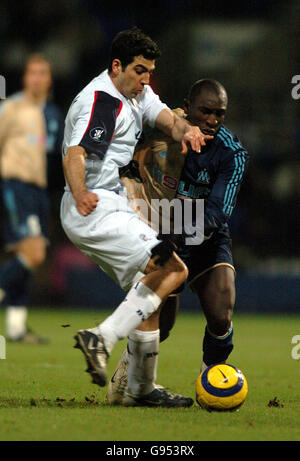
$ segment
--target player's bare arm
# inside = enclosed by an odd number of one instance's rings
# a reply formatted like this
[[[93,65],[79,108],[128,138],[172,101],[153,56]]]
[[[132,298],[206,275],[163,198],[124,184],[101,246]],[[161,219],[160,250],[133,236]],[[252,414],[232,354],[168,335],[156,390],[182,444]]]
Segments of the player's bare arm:
[[[87,154],[85,150],[80,146],[71,146],[67,151],[63,161],[64,172],[74,198],[76,202],[77,210],[84,216],[89,215],[96,207],[99,199],[96,194],[88,191],[85,182],[85,161]]]
[[[213,136],[203,134],[200,129],[196,126],[190,125],[188,121],[182,118],[177,116],[175,113],[168,109],[163,109],[159,114],[156,120],[156,127],[165,133],[170,136],[176,141],[181,142],[182,146],[182,152],[183,154],[187,153],[189,144],[194,151],[200,153],[201,147],[206,145],[206,141],[213,138]]]

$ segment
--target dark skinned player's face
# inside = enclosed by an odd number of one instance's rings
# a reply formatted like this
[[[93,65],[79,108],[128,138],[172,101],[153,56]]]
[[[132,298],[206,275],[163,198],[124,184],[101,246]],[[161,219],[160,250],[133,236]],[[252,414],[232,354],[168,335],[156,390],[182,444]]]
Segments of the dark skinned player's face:
[[[216,134],[220,126],[224,121],[227,108],[227,95],[222,91],[218,93],[204,89],[197,95],[192,103],[186,102],[185,106],[185,110],[187,114],[187,118],[192,124],[197,125],[204,134],[212,135]]]

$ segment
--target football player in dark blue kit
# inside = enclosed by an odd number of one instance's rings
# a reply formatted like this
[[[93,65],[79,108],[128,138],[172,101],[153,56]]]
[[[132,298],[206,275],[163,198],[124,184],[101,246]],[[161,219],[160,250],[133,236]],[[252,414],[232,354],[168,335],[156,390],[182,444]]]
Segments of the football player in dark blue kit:
[[[191,151],[187,154],[179,183],[177,196],[181,198],[204,199],[204,240],[201,245],[193,246],[186,245],[178,249],[178,253],[189,267],[189,285],[198,296],[207,321],[203,343],[203,355],[202,370],[212,364],[226,361],[233,347],[232,337],[233,335],[232,316],[235,299],[235,272],[231,249],[231,239],[228,225],[228,221],[234,208],[243,177],[247,167],[249,156],[237,137],[223,124],[227,108],[228,100],[226,91],[220,83],[214,80],[202,79],[193,85],[185,104],[185,111],[190,122],[198,125],[202,132],[213,135],[213,140],[208,140],[200,156]]]
[[[197,125],[204,134],[213,135],[213,139],[206,141],[206,146],[202,146],[201,155],[189,150],[184,158],[179,155],[181,149],[168,138],[163,138],[156,133],[152,133],[150,141],[137,157],[143,182],[134,184],[137,197],[146,197],[149,204],[154,197],[171,199],[192,200],[194,204],[197,199],[204,199],[204,241],[197,245],[182,244],[184,239],[177,239],[178,235],[163,237],[174,239],[177,246],[176,252],[189,268],[188,285],[197,295],[206,318],[207,324],[204,332],[201,371],[205,370],[210,365],[226,361],[233,348],[233,330],[232,317],[235,300],[235,270],[232,255],[232,245],[228,222],[236,203],[237,197],[249,160],[249,155],[236,136],[224,124],[228,101],[227,92],[219,82],[209,79],[195,81],[191,88],[182,113],[191,124]],[[122,403],[122,392],[126,378],[126,352],[124,352],[115,372],[113,381],[108,384],[107,401],[113,404]],[[179,289],[175,296],[170,296],[160,310],[160,341],[165,340],[174,324],[178,305]],[[125,182],[127,189],[131,186]]]

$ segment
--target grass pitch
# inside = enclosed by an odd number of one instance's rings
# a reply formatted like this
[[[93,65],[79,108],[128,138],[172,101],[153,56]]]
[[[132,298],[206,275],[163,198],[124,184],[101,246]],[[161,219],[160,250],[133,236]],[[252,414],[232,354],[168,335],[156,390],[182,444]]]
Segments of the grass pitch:
[[[13,344],[7,343],[6,360],[0,360],[0,440],[15,441],[85,441],[92,440],[121,441],[210,441],[233,440],[251,441],[300,440],[299,416],[300,412],[300,361],[292,358],[292,337],[300,333],[300,316],[274,316],[234,315],[234,348],[229,362],[245,372],[249,387],[248,398],[239,411],[231,413],[209,413],[195,405],[188,409],[131,408],[111,407],[105,403],[105,389],[91,384],[88,374],[84,373],[85,363],[82,354],[72,347],[74,343],[73,336],[78,329],[93,326],[105,318],[105,313],[73,310],[54,310],[32,310],[29,317],[31,327],[51,339],[51,344],[43,346]],[[194,397],[196,379],[199,373],[202,340],[205,323],[203,315],[180,313],[170,338],[161,344],[157,382],[177,392]],[[115,347],[109,363],[109,372],[111,374],[127,341],[123,341]],[[4,316],[1,311],[0,322],[0,333],[3,332]]]

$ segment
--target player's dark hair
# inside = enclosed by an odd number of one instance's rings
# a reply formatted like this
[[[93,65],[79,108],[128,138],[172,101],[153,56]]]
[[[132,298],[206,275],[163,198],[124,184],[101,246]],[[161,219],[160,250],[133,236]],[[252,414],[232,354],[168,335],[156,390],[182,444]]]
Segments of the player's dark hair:
[[[216,80],[210,79],[200,79],[193,84],[189,90],[188,99],[191,103],[193,103],[198,95],[204,90],[212,91],[218,95],[221,93],[223,93],[227,96],[226,90],[225,89],[221,83]]]
[[[134,61],[134,57],[142,55],[146,59],[153,60],[158,58],[161,54],[159,47],[151,38],[146,35],[137,27],[133,27],[132,29],[122,31],[117,34],[111,45],[108,69],[110,73],[112,69],[112,61],[115,59],[119,59],[122,65],[122,69],[125,70],[126,66]]]

